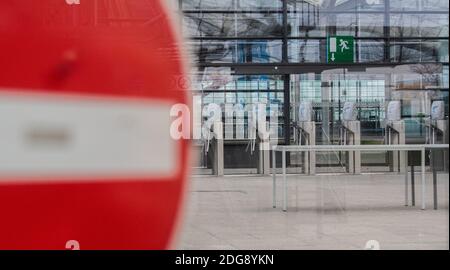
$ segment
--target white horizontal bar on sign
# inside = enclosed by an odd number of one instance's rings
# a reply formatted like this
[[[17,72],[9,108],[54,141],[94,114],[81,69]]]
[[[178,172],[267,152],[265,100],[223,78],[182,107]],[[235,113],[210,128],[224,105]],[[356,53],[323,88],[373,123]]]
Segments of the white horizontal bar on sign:
[[[335,37],[331,37],[329,41],[330,42],[329,47],[330,45],[330,52],[332,53],[337,51],[336,47],[337,43],[336,45],[337,42]]]
[[[94,97],[64,96],[45,94],[26,94],[0,90],[0,182],[30,177],[46,179],[44,181],[59,181],[60,177],[71,179],[116,178],[165,178],[173,175],[177,169],[178,144],[170,137],[170,114],[171,104],[167,101]]]

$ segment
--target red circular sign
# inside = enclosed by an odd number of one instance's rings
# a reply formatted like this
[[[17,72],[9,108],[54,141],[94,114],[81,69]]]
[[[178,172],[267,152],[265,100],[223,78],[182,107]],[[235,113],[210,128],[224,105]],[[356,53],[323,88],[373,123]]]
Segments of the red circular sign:
[[[0,2],[0,143],[0,206],[2,217],[0,224],[0,249],[161,249],[170,248],[181,211],[187,175],[188,144],[186,140],[173,140],[170,135],[170,108],[175,104],[186,103],[186,85],[178,83],[185,73],[178,40],[166,1],[144,0],[107,0],[99,1],[67,0],[45,0],[35,1],[8,0]]]

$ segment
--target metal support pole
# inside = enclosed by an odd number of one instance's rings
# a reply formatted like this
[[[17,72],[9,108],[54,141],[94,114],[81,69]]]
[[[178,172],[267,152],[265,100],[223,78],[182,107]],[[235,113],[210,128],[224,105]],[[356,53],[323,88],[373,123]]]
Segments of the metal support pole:
[[[421,209],[424,210],[426,209],[426,189],[425,165],[425,149],[424,147],[421,151],[421,175],[422,193],[422,204]]]
[[[283,211],[287,212],[287,189],[286,170],[286,151],[284,148],[282,151],[282,165],[283,183]]]
[[[276,208],[276,151],[274,150],[272,150],[272,165],[273,183],[273,208]]]
[[[430,150],[430,162],[432,170],[433,182],[433,196],[434,210],[437,210],[438,206],[437,195],[437,175],[435,163],[436,159],[435,158],[435,152],[434,150]]]
[[[415,206],[415,178],[414,169],[414,165],[411,165],[411,198],[412,206]]]
[[[405,161],[404,165],[405,173],[405,206],[408,206],[408,174],[407,166],[408,162],[408,151],[404,151]]]
[[[219,121],[213,124],[213,133],[214,133],[212,141],[213,147],[212,151],[213,157],[213,175],[219,176],[223,176],[224,174],[224,150],[223,129],[223,123]]]

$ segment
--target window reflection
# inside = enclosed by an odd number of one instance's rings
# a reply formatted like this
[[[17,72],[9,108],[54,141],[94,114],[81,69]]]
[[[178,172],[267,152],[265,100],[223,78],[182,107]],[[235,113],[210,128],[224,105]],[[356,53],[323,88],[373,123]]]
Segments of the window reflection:
[[[227,104],[276,103],[280,105],[280,116],[283,112],[282,106],[290,110],[290,121],[295,120],[297,106],[302,99],[314,102],[314,116],[318,128],[317,143],[333,143],[337,135],[343,102],[352,101],[357,102],[358,116],[361,121],[362,140],[369,143],[383,143],[385,107],[388,100],[403,100],[402,116],[407,119],[408,142],[418,142],[423,139],[424,124],[418,115],[427,113],[428,104],[433,100],[444,100],[448,109],[448,18],[448,1],[436,0],[228,0],[181,0],[181,7],[184,12],[184,19],[181,23],[191,45],[191,53],[199,69],[199,83],[194,88],[194,92],[201,94],[205,103],[212,102]],[[327,36],[347,35],[355,38],[355,63],[348,66],[327,65]],[[385,163],[384,156],[363,155],[362,160],[368,163]],[[278,74],[277,67],[281,67],[290,75],[241,75],[249,72]],[[285,104],[284,86],[289,81],[291,104]],[[285,117],[279,117],[279,138],[283,137]],[[211,68],[219,69],[224,68],[227,75]],[[235,124],[237,128],[246,129],[245,125]]]
[[[382,62],[384,61],[385,53],[385,45],[384,41],[376,40],[359,40],[358,42],[357,40],[358,56],[358,62],[362,63],[371,62]]]
[[[390,4],[391,10],[396,11],[444,11],[449,9],[449,2],[446,0],[410,0],[406,1],[402,0],[390,0]]]
[[[194,58],[197,63],[275,63],[283,61],[283,36],[287,36],[287,61],[294,63],[326,63],[326,45],[324,40],[330,35],[343,35],[354,36],[356,40],[356,61],[361,63],[376,62],[448,62],[448,42],[444,39],[448,38],[448,1],[428,0],[412,0],[411,5],[399,0],[391,0],[388,11],[384,0],[347,0],[333,1],[329,0],[317,1],[292,0],[286,1],[287,13],[285,34],[283,23],[283,1],[241,0],[213,1],[181,0],[182,7],[185,12],[182,24],[185,34],[196,39],[192,41]],[[430,42],[423,38],[433,38]]]
[[[309,39],[305,40],[289,40],[289,61],[295,63],[318,63],[326,61],[326,57],[325,53],[326,49],[326,45],[325,40]]]
[[[193,90],[195,95],[201,95],[202,106],[206,106],[211,103],[221,106],[223,113],[226,104],[241,105],[244,109],[246,105],[252,105],[260,103],[267,104],[275,104],[279,107],[277,112],[279,117],[277,130],[279,138],[283,136],[283,121],[284,84],[282,76],[276,75],[232,75],[224,69],[218,68],[205,68],[207,69],[197,71],[198,77],[198,82]],[[248,138],[248,120],[238,124],[237,119],[233,119],[235,126],[240,128],[238,129],[245,134],[244,138]]]
[[[358,32],[357,36],[360,37],[382,37],[384,34],[384,28],[385,24],[384,20],[385,18],[384,14],[369,14],[365,13],[367,14],[358,14],[358,22],[357,24],[358,28]]]
[[[283,32],[282,23],[282,15],[280,14],[265,13],[257,14],[238,14],[212,13],[185,13],[183,25],[185,32],[191,37],[234,37],[257,36],[281,36]]]
[[[219,40],[199,40],[190,42],[191,58],[198,63],[272,63],[281,62],[282,54],[282,44],[281,40],[229,40],[225,41]]]
[[[411,40],[406,41],[395,41],[391,43],[391,61],[396,62],[448,62],[448,41],[433,41]]]
[[[390,27],[390,32],[391,36],[398,37],[448,37],[448,14],[392,14],[390,18],[391,22]]]
[[[242,10],[240,9],[249,10],[282,10],[282,0],[182,0],[182,8],[185,10]]]

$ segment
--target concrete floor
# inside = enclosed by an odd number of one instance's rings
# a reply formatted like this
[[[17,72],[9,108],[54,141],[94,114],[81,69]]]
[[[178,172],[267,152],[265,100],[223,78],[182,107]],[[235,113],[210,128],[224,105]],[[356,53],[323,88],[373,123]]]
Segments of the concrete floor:
[[[364,249],[368,240],[377,240],[381,249],[449,249],[449,193],[448,174],[438,174],[439,200],[439,210],[432,210],[432,196],[431,175],[427,173],[427,210],[420,210],[420,175],[416,173],[416,206],[404,207],[404,176],[396,174],[365,174],[360,176],[338,175],[323,175],[311,176],[295,175],[289,176],[289,189],[288,212],[281,212],[281,181],[278,182],[278,208],[272,208],[272,178],[258,176],[192,177],[184,221],[178,243],[178,249]]]

